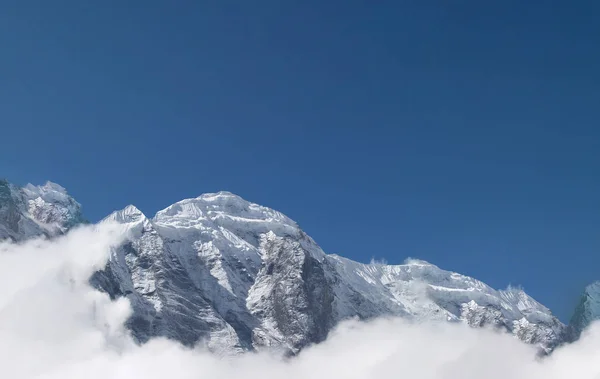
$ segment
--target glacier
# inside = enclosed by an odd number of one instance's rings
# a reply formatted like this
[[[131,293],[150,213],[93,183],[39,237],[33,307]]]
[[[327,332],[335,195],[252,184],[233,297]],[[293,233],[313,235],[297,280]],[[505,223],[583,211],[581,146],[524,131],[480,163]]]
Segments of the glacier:
[[[100,223],[117,223],[128,236],[126,242],[112,251],[107,267],[92,276],[91,283],[114,298],[127,297],[134,312],[126,324],[136,340],[141,344],[155,337],[167,337],[188,346],[202,345],[217,353],[227,354],[270,349],[292,356],[308,345],[321,342],[340,321],[353,318],[398,317],[417,323],[434,321],[464,323],[473,327],[487,327],[510,333],[520,340],[537,346],[545,354],[561,343],[566,328],[548,309],[518,288],[497,290],[476,279],[442,269],[428,262],[411,259],[402,264],[362,263],[324,252],[292,219],[277,211],[245,200],[229,192],[217,192],[179,201],[149,217],[133,205],[112,213]],[[0,237],[18,241],[37,236],[54,237],[83,222],[80,205],[61,187],[50,182],[43,186],[18,187],[0,181]]]

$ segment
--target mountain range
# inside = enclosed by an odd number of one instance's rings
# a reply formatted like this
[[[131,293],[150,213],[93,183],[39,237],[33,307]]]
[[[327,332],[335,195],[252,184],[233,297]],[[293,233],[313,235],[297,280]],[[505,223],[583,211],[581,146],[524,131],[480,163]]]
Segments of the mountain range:
[[[549,353],[558,345],[576,340],[584,328],[600,316],[600,284],[596,283],[587,287],[569,325],[564,325],[545,307],[519,288],[495,289],[476,279],[442,269],[426,261],[408,260],[403,264],[359,263],[337,255],[327,254],[294,221],[278,211],[247,201],[229,192],[218,192],[180,201],[149,217],[132,205],[108,215],[101,223],[118,223],[127,233],[128,239],[112,252],[106,267],[92,276],[90,283],[113,298],[128,297],[134,311],[126,325],[140,344],[158,336],[174,339],[188,346],[203,344],[215,352],[228,353],[272,349],[294,355],[307,345],[324,341],[330,330],[343,320],[351,318],[367,319],[386,316],[401,317],[416,323],[435,321],[465,323],[473,327],[491,327],[506,331],[524,342],[537,345],[542,353]],[[81,207],[60,185],[49,182],[42,186],[28,185],[22,188],[0,179],[0,238],[20,242],[36,237],[53,238],[87,222],[82,214]]]

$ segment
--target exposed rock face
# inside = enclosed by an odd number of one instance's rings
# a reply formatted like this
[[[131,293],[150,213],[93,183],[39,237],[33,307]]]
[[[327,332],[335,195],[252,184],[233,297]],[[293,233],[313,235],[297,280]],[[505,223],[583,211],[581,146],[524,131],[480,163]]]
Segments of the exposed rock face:
[[[91,283],[114,298],[125,296],[131,301],[134,312],[127,324],[134,337],[142,343],[157,335],[172,338],[188,346],[204,344],[215,352],[230,353],[271,348],[294,354],[307,345],[324,340],[331,329],[342,320],[355,317],[365,319],[381,316],[401,317],[417,322],[437,320],[445,322],[462,322],[475,327],[488,326],[508,331],[525,342],[535,344],[548,351],[559,343],[565,327],[547,309],[519,289],[495,290],[475,279],[441,269],[427,262],[412,260],[401,265],[363,264],[335,255],[328,255],[288,217],[274,210],[254,204],[228,192],[219,192],[181,201],[166,208],[150,219],[134,206],[115,212],[102,221],[120,224],[128,234],[128,241],[113,252],[105,269],[93,275]],[[41,235],[52,237],[83,221],[79,205],[58,185],[50,183],[40,187],[28,186],[22,189],[0,181],[0,237],[19,241]]]
[[[247,304],[252,314],[261,321],[261,329],[257,336],[258,343],[276,336],[278,342],[284,342],[295,350],[313,342],[321,342],[335,323],[332,305],[334,298],[332,289],[326,278],[322,264],[303,248],[299,241],[286,237],[277,237],[274,233],[270,232],[262,236],[259,248],[262,254],[263,263],[249,292]]]

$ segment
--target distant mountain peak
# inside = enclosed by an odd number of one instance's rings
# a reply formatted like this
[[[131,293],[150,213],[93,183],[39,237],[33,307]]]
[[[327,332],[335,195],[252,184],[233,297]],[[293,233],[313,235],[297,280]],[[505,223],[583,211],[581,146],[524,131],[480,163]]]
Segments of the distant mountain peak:
[[[571,341],[577,340],[585,329],[593,322],[600,319],[600,281],[596,281],[585,288],[580,298],[580,300],[568,325],[567,339]]]
[[[30,191],[38,193],[43,192],[53,192],[60,193],[66,195],[67,195],[67,191],[65,188],[58,184],[50,181],[46,181],[45,185],[37,186],[30,183],[29,183],[23,188]]]
[[[74,226],[85,222],[81,212],[81,205],[71,197],[63,187],[50,181],[41,186],[29,184],[22,188],[11,184],[3,179],[0,183],[0,240],[8,238],[15,241],[19,241],[36,236],[45,236],[49,237],[64,233]]]

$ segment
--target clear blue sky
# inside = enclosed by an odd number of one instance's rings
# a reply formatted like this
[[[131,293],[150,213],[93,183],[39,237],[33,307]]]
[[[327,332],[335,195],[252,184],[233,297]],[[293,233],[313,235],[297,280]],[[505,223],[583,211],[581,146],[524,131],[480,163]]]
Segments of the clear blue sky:
[[[373,257],[400,264],[408,255],[428,260],[444,268],[474,276],[498,288],[517,283],[566,320],[584,284],[600,277],[600,6],[597,1],[279,1],[38,1],[4,1],[0,7],[0,120],[1,124],[0,175],[20,184],[53,180],[63,185],[83,204],[86,215],[93,221],[132,202],[149,215],[178,200],[224,189],[284,212],[297,221],[328,252],[367,262]]]

